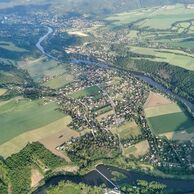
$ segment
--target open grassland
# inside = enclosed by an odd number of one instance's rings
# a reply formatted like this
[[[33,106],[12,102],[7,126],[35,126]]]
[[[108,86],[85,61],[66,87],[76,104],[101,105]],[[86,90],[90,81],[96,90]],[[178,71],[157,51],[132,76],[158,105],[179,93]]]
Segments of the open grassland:
[[[57,89],[63,87],[68,84],[72,82],[74,78],[74,76],[70,74],[65,74],[58,76],[44,83],[44,85],[53,89]]]
[[[182,131],[193,132],[194,130],[194,119],[190,117],[184,112],[176,112],[178,113],[174,113],[157,116],[148,118],[148,121],[154,133],[159,134],[160,134],[173,131]]]
[[[134,52],[134,53],[150,55],[156,57],[154,58],[148,58],[149,60],[156,61],[161,61],[169,63],[172,65],[178,66],[189,70],[194,70],[194,55],[187,53],[183,51],[176,50],[162,49],[147,48],[141,47],[130,47],[130,51]]]
[[[18,47],[14,44],[12,42],[0,41],[0,47],[10,51],[21,52],[25,52],[28,50]]]
[[[112,130],[112,132],[119,135],[121,137],[119,138],[124,138],[124,139],[129,137],[132,136],[134,137],[140,135],[141,133],[140,129],[135,122],[136,121],[130,121],[128,122],[127,122],[118,127],[114,127]]]
[[[4,95],[7,91],[7,89],[0,88],[0,96]]]
[[[75,92],[70,95],[71,97],[76,98],[82,98],[88,96],[94,96],[92,97],[97,98],[101,96],[101,91],[98,86],[93,86],[86,88]]]
[[[1,125],[0,134],[1,134],[0,139],[0,144],[2,144],[23,133],[46,125],[55,121],[60,118],[64,117],[64,115],[56,110],[57,106],[54,102],[44,103],[43,100],[36,100],[32,101],[27,99],[15,100],[16,99],[12,100],[7,103],[0,106],[0,127]]]
[[[67,125],[71,122],[71,118],[68,116],[66,116],[51,123],[42,127],[34,129],[28,132],[21,134],[17,136],[5,143],[1,145],[0,146],[0,155],[6,158],[14,153],[18,152],[23,148],[25,147],[27,143],[32,142],[38,141],[50,136],[53,136],[63,130],[65,131],[67,127]],[[69,130],[67,130],[67,137],[70,135]]]
[[[125,157],[129,157],[131,155],[135,156],[137,158],[143,156],[149,152],[149,145],[147,140],[143,141],[127,148],[123,148],[123,154]]]

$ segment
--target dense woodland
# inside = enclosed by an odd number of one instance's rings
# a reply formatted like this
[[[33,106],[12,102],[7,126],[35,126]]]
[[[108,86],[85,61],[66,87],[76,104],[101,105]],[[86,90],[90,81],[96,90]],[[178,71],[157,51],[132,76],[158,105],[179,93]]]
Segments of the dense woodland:
[[[13,194],[17,194],[21,193],[22,194],[26,193],[30,190],[31,180],[31,170],[34,166],[42,171],[42,173],[47,173],[51,172],[54,168],[65,165],[66,161],[56,156],[49,151],[42,145],[38,143],[32,143],[34,144],[29,144],[22,150],[18,153],[13,155],[5,160],[1,159],[0,164],[0,194],[7,194],[7,190],[8,184],[11,189]]]

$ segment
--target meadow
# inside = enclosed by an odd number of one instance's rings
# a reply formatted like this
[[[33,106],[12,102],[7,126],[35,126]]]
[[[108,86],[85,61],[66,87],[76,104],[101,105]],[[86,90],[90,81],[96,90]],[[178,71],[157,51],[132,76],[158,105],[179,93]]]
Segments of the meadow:
[[[1,125],[0,134],[1,132],[0,140],[0,144],[2,144],[23,133],[43,126],[53,122],[60,118],[64,117],[64,115],[56,110],[57,106],[54,102],[52,102],[44,103],[43,100],[36,100],[32,101],[28,99],[14,99],[5,103],[0,106],[0,127]]]
[[[45,86],[49,87],[53,89],[57,89],[65,86],[73,81],[74,77],[73,75],[66,73],[63,74],[58,76],[44,83],[44,87]]]
[[[125,139],[130,137],[131,136],[135,137],[141,134],[141,131],[137,124],[136,125],[135,121],[129,121],[127,122],[122,124],[121,126],[117,127],[113,127],[111,131],[116,134],[118,134],[120,137],[121,138]]]
[[[92,86],[87,88],[86,88],[75,92],[70,95],[71,97],[76,98],[82,98],[88,96],[94,96],[92,97],[97,98],[101,97],[102,93],[101,95],[101,91],[99,87],[97,86]]]
[[[130,157],[130,155],[132,155],[136,157],[137,158],[143,156],[149,152],[149,145],[147,140],[143,141],[142,141],[132,146],[125,148],[123,148],[123,152],[122,154],[126,157]]]

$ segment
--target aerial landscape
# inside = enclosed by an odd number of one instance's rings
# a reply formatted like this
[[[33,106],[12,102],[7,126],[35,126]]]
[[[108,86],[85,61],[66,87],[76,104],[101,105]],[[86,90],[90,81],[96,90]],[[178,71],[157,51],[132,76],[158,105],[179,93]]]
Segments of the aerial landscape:
[[[54,0],[0,0],[0,194],[194,194],[194,189],[194,14],[194,0]]]

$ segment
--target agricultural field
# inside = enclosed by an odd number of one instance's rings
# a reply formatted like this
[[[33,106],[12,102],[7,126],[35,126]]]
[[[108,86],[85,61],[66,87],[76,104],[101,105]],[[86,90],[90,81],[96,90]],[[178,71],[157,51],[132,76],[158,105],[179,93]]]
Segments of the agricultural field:
[[[41,142],[49,149],[52,151],[55,151],[55,149],[57,146],[52,147],[52,146],[47,146],[48,141],[46,140],[51,136],[53,136],[53,140],[57,133],[61,133],[61,131],[67,132],[67,138],[70,137],[73,132],[70,134],[69,130],[67,126],[71,121],[71,119],[69,116],[65,116],[65,117],[59,119],[49,124],[39,128],[31,130],[21,134],[6,142],[0,145],[0,155],[6,158],[14,153],[18,152],[23,148],[25,147],[27,143],[32,142],[40,141]],[[55,141],[57,142],[52,141],[52,145],[53,145],[53,142],[57,144],[56,145],[60,144],[59,139]],[[58,152],[56,153],[61,156]]]
[[[114,127],[112,130],[113,133],[118,134],[119,134],[120,138],[126,138],[131,136],[135,137],[141,134],[141,131],[137,124],[136,125],[135,121],[130,121],[128,122],[127,122],[118,127]]]
[[[150,126],[155,134],[161,134],[169,132],[172,132],[185,131],[191,134],[194,130],[194,120],[190,115],[174,102],[170,101],[165,97],[159,94],[157,94],[151,93],[146,103],[144,108],[145,110],[146,117]],[[153,103],[153,100],[155,100],[155,103]]]
[[[64,117],[63,113],[59,112],[56,110],[57,106],[54,102],[49,102],[51,101],[46,102],[42,100],[36,100],[32,101],[28,99],[13,99],[4,104],[3,103],[0,107],[0,126],[2,126],[0,130],[1,135],[0,138],[0,145],[23,133],[42,127],[59,119]]]
[[[135,156],[137,158],[143,156],[149,152],[149,145],[147,140],[146,140],[144,141],[143,141],[132,146],[125,148],[123,148],[123,154],[125,157],[129,157],[131,155]]]
[[[70,95],[71,97],[76,98],[82,98],[88,96],[94,96],[92,97],[97,98],[101,97],[102,93],[101,95],[101,91],[99,87],[97,86],[92,86],[87,88],[86,88],[75,92]]]

